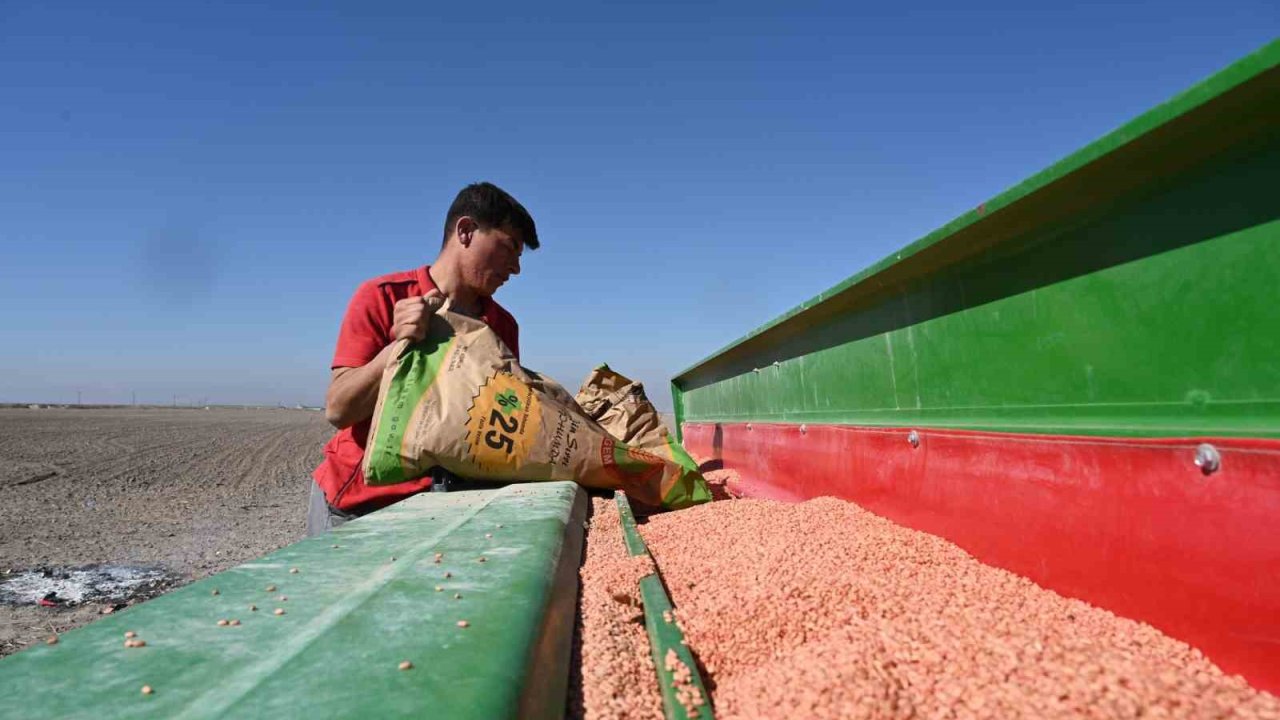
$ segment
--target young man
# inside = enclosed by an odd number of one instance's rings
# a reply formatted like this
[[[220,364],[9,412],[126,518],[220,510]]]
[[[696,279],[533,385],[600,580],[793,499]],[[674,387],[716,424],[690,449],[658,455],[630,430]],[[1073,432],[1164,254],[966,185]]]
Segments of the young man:
[[[395,502],[430,487],[430,477],[389,486],[371,487],[365,483],[361,467],[380,382],[392,342],[402,338],[423,339],[430,317],[425,298],[438,295],[451,299],[451,310],[483,319],[519,358],[518,329],[515,319],[491,297],[513,275],[519,274],[522,249],[540,247],[534,222],[525,208],[509,194],[489,182],[465,186],[447,212],[442,249],[433,264],[412,270],[386,275],[364,282],[355,292],[342,323],[333,362],[331,382],[326,395],[326,419],[339,430],[324,448],[325,459],[314,473],[308,517],[308,535],[317,535],[350,519]]]

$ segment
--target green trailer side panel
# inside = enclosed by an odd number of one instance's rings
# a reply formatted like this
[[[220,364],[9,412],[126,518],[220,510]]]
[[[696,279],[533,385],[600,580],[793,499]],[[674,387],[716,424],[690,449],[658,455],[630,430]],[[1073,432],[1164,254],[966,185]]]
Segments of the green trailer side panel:
[[[0,661],[0,718],[65,718],[424,717],[481,718],[563,716],[586,496],[573,483],[545,483],[486,490],[418,495],[389,508],[63,635],[58,645],[36,647]],[[125,649],[123,633],[131,629],[148,642],[145,648]],[[240,619],[240,627],[220,627],[215,623],[221,619]],[[415,664],[412,670],[397,669],[403,659]],[[155,688],[152,696],[139,693],[145,683]]]
[[[894,426],[914,425],[1044,433],[1280,437],[1280,251],[1280,42],[1276,42],[990,202],[685,371],[672,382],[679,422],[799,422]]]

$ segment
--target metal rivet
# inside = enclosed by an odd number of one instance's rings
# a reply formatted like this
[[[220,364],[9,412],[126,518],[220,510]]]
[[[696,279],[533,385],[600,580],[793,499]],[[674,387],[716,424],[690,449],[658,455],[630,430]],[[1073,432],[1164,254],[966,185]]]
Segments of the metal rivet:
[[[806,434],[807,432],[807,427],[805,424],[801,424],[799,428],[800,433],[802,434]]]
[[[1205,443],[1198,446],[1195,453],[1195,465],[1200,468],[1201,472],[1205,475],[1209,475],[1214,473],[1220,469],[1221,465],[1221,457],[1219,452],[1213,445]]]
[[[919,447],[920,443],[920,437],[917,431],[913,430],[908,433],[907,439],[910,444],[913,448]]]

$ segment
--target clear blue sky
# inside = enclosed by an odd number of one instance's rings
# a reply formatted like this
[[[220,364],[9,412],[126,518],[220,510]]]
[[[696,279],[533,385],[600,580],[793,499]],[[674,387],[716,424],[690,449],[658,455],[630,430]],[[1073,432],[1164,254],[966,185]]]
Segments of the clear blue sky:
[[[352,290],[367,277],[420,265],[434,257],[446,208],[461,185],[486,178],[511,191],[533,212],[544,244],[498,297],[521,321],[524,362],[573,388],[601,360],[645,381],[660,407],[670,407],[667,380],[679,370],[1269,41],[1280,26],[1277,3],[878,3],[870,10],[853,3],[549,3],[48,3],[0,1],[0,401],[104,402],[171,401],[321,403],[339,320]]]

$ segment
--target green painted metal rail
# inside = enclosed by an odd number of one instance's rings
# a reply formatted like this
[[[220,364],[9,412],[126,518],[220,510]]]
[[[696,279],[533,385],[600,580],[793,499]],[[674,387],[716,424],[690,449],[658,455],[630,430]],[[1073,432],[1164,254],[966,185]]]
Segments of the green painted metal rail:
[[[1103,435],[1280,437],[1280,334],[1274,331],[1280,292],[1280,85],[1280,41],[1276,41],[926,236],[690,367],[672,380],[678,426],[684,422],[771,422],[967,428],[979,430]]]
[[[663,699],[665,715],[668,720],[713,720],[714,716],[710,699],[692,654],[684,641],[684,636],[674,616],[674,608],[659,576],[657,571],[644,577],[638,582],[652,657],[656,668]],[[648,556],[649,552],[637,529],[634,515],[624,492],[617,492],[616,497],[624,539],[631,556]],[[675,670],[668,661],[668,655],[673,655],[678,664]],[[682,679],[675,674],[687,668],[687,678]],[[692,697],[700,698],[700,702],[687,702]]]
[[[563,717],[586,505],[584,493],[573,483],[542,483],[487,490],[419,495],[386,509],[63,635],[57,645],[36,647],[0,661],[0,718],[70,718],[423,717],[446,718]],[[146,647],[124,648],[125,632],[135,631]],[[219,625],[218,620],[239,620],[239,625]],[[398,669],[408,659],[412,669]]]

